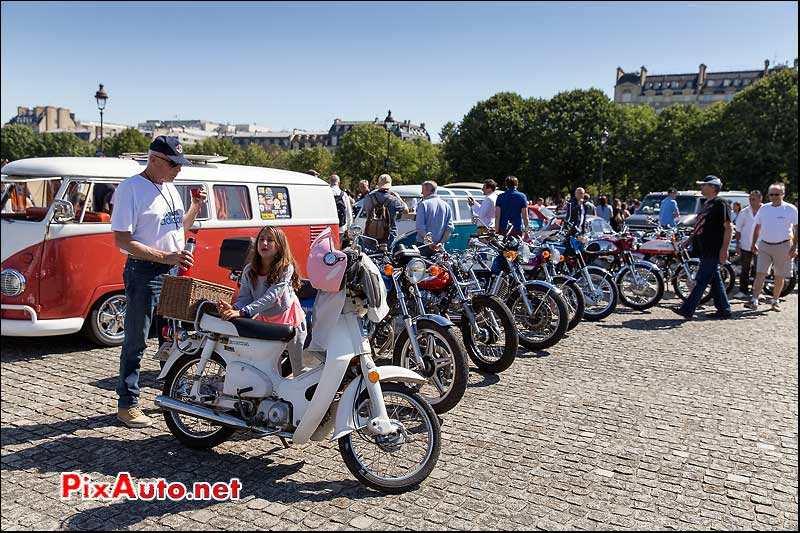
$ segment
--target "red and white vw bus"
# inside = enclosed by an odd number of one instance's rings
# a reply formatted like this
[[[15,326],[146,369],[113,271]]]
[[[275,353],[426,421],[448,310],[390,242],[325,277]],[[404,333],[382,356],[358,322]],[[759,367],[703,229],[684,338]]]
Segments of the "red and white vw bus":
[[[114,245],[110,221],[113,208],[113,191],[121,181],[142,171],[146,165],[145,157],[131,158],[39,158],[18,160],[2,167],[1,229],[2,243],[0,322],[3,336],[45,336],[75,333],[82,330],[95,342],[106,345],[118,345],[122,343],[125,302],[122,274],[126,256]],[[314,238],[328,226],[338,236],[338,219],[333,196],[327,183],[310,175],[270,168],[220,164],[225,158],[206,156],[191,156],[197,163],[183,168],[175,182],[186,206],[190,205],[190,189],[202,186],[209,192],[209,200],[187,235],[196,237],[194,277],[233,287],[228,271],[217,266],[221,240],[230,237],[255,237],[262,225],[280,225],[285,232],[303,276],[308,251]]]

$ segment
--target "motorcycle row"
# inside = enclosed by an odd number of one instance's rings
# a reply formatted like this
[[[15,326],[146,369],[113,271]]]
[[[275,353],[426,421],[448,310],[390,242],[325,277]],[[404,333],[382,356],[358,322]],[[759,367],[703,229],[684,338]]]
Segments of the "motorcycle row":
[[[242,318],[224,322],[211,304],[199,307],[194,324],[170,320],[171,348],[159,378],[164,380],[163,394],[156,399],[170,431],[184,446],[206,450],[229,439],[238,429],[299,444],[333,438],[349,471],[365,485],[389,494],[413,489],[433,471],[441,448],[440,416],[457,406],[468,386],[469,360],[483,372],[499,374],[512,366],[520,345],[529,351],[550,349],[583,320],[599,321],[613,313],[619,304],[641,311],[659,304],[668,281],[679,298],[687,299],[700,263],[679,244],[686,237],[681,230],[658,228],[645,234],[620,233],[591,239],[563,219],[523,238],[489,233],[471,235],[467,251],[434,250],[432,245],[386,248],[351,227],[352,246],[343,252],[335,250],[331,236],[323,232],[312,245],[312,252],[327,240],[330,251],[321,258],[331,270],[326,279],[345,271],[339,290],[312,288],[311,341],[303,355],[315,363],[293,377],[285,348],[294,333],[294,328]],[[730,264],[720,268],[726,283],[733,287],[735,272]],[[242,274],[231,266],[233,278]]]

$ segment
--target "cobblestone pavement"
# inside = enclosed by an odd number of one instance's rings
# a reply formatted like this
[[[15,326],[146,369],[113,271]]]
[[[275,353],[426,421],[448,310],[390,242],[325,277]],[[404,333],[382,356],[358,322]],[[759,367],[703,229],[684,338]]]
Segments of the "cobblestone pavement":
[[[346,470],[334,442],[285,448],[276,440],[238,437],[207,453],[184,449],[171,435],[151,402],[158,392],[157,365],[148,355],[142,377],[144,406],[157,420],[155,427],[133,431],[117,424],[114,413],[119,349],[97,349],[78,337],[2,340],[2,529],[170,529],[191,531],[217,529],[693,529],[798,530],[798,299],[792,294],[781,313],[745,311],[740,301],[733,306],[737,320],[681,322],[664,307],[642,313],[622,309],[601,323],[583,323],[550,352],[521,354],[513,368],[498,377],[471,371],[469,389],[458,407],[444,416],[442,453],[436,470],[418,490],[398,496],[383,496],[362,487]],[[77,471],[108,482],[120,471],[128,471],[137,480],[224,481],[237,476],[244,486],[239,502],[85,502],[59,499],[59,472]]]

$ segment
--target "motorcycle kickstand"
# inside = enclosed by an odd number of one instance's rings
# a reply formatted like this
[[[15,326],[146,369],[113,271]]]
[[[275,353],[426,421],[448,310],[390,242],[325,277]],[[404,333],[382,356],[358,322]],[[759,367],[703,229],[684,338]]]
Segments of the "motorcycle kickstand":
[[[280,440],[284,447],[286,449],[290,448],[291,445],[290,445],[285,437],[281,436],[280,435]]]

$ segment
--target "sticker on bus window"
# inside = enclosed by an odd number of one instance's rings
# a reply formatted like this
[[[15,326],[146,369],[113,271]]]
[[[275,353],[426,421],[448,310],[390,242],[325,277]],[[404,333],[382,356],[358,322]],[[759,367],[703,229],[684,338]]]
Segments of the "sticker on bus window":
[[[289,203],[288,190],[286,187],[257,186],[257,190],[259,207],[261,220],[281,219],[291,218],[291,212]]]

